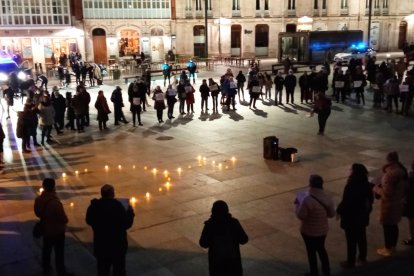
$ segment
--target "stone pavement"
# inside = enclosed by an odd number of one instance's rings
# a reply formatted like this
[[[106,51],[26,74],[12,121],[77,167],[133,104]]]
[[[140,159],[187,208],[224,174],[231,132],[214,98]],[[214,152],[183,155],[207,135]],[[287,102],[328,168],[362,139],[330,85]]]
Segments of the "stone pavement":
[[[309,173],[321,174],[325,181],[325,190],[339,203],[351,163],[358,162],[365,164],[373,178],[378,177],[387,152],[397,149],[403,163],[408,166],[414,158],[412,142],[414,137],[413,116],[406,117],[372,109],[372,93],[366,92],[367,106],[358,106],[352,100],[346,104],[334,104],[332,115],[329,119],[325,136],[317,136],[317,119],[307,117],[310,106],[300,104],[296,90],[296,105],[273,106],[271,101],[258,102],[256,111],[249,109],[245,102],[238,103],[236,111],[200,114],[199,93],[196,94],[195,113],[179,116],[177,104],[175,108],[176,119],[158,125],[155,112],[151,107],[142,116],[143,127],[132,128],[132,124],[114,126],[111,115],[108,131],[100,132],[95,121],[96,112],[93,106],[99,89],[103,89],[108,100],[115,84],[124,88],[125,115],[130,118],[126,94],[126,85],[116,81],[107,81],[101,87],[88,89],[92,96],[91,109],[92,125],[82,134],[67,131],[56,138],[59,143],[24,155],[19,151],[21,141],[15,137],[16,114],[12,111],[12,120],[6,121],[3,108],[0,117],[7,136],[5,143],[6,172],[0,177],[0,275],[41,275],[40,258],[41,242],[32,238],[31,231],[36,219],[33,213],[33,201],[45,175],[57,178],[58,191],[70,220],[66,240],[66,262],[68,269],[78,275],[95,275],[95,260],[92,253],[92,231],[84,220],[90,200],[99,196],[100,186],[105,183],[114,184],[118,198],[137,198],[135,224],[128,232],[129,246],[127,257],[127,275],[208,275],[207,252],[198,245],[203,223],[209,217],[212,204],[217,198],[227,201],[234,217],[238,218],[249,236],[249,242],[241,248],[245,275],[301,275],[308,270],[305,248],[299,232],[299,222],[292,211],[296,192],[306,189]],[[398,255],[388,258],[376,256],[375,249],[383,245],[382,229],[378,222],[378,202],[376,202],[368,231],[369,248],[368,265],[348,271],[342,270],[338,263],[346,258],[346,241],[338,221],[331,219],[327,243],[333,275],[414,275],[413,249],[398,245]],[[282,147],[295,146],[299,151],[299,163],[263,160],[262,147],[263,137],[277,135]],[[214,71],[201,71],[197,79],[212,77],[216,79],[226,70],[225,66],[216,66]],[[408,236],[407,223],[404,219],[400,224],[400,241]],[[271,61],[264,61],[262,66],[270,66]],[[22,108],[17,101],[14,110]],[[235,75],[240,69],[232,68]]]

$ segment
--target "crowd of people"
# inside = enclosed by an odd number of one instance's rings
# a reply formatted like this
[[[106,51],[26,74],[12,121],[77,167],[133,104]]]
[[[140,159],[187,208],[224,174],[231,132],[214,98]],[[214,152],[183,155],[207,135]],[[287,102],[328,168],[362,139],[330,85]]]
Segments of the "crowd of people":
[[[380,180],[376,183],[369,182],[367,168],[361,163],[353,163],[340,202],[335,209],[333,198],[324,191],[324,181],[320,175],[314,174],[309,177],[309,191],[298,193],[294,202],[296,216],[301,221],[300,232],[305,244],[310,272],[304,275],[319,276],[318,255],[321,263],[322,274],[326,276],[331,275],[329,255],[325,247],[325,241],[329,230],[328,219],[336,216],[340,221],[340,227],[345,231],[346,247],[346,260],[339,264],[345,269],[367,264],[368,258],[367,236],[366,229],[369,224],[375,198],[380,201],[380,223],[383,229],[384,247],[378,248],[376,253],[387,258],[395,253],[399,237],[399,224],[403,216],[408,218],[410,237],[402,241],[404,245],[414,246],[414,161],[409,172],[400,161],[397,152],[389,152],[386,157],[386,162],[382,169]],[[92,199],[86,213],[86,223],[91,226],[94,234],[93,243],[94,252],[97,262],[97,275],[108,275],[112,269],[115,275],[126,275],[127,231],[133,224],[135,214],[127,199],[116,199],[113,185],[106,184],[101,187],[101,199]],[[211,217],[205,222],[199,241],[200,246],[208,249],[209,275],[243,275],[242,260],[239,246],[248,243],[248,236],[239,221],[231,215],[227,203],[218,199],[212,206]],[[54,179],[45,178],[42,185],[44,190],[35,200],[34,211],[43,224],[43,230],[39,236],[43,236],[42,265],[44,272],[49,273],[51,269],[51,252],[54,248],[56,268],[58,275],[74,275],[67,272],[64,262],[64,250],[65,230],[68,220],[62,205],[56,194]]]

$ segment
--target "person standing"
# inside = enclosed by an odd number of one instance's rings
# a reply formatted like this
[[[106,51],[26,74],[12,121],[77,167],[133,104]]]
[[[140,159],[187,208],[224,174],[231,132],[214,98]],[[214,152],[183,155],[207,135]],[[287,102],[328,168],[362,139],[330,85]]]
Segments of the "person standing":
[[[357,248],[358,247],[359,252],[358,261],[361,263],[366,263],[367,259],[367,247],[366,228],[369,224],[369,217],[372,210],[372,206],[374,198],[371,184],[368,180],[368,171],[364,165],[358,163],[354,163],[351,168],[351,173],[345,186],[341,203],[338,206],[336,211],[341,220],[340,226],[345,232],[347,244],[347,260],[340,264],[345,268],[355,267]]]
[[[94,254],[97,260],[97,276],[104,276],[110,275],[111,267],[113,271],[113,275],[122,276],[126,275],[125,261],[128,245],[127,234],[126,230],[132,226],[135,214],[131,206],[124,207],[122,203],[115,198],[115,191],[112,185],[106,184],[101,187],[101,198],[91,200],[91,203],[87,210],[86,217],[86,223],[92,227],[94,236],[93,240]]]
[[[168,109],[167,114],[167,116],[170,120],[176,118],[173,116],[174,106],[177,101],[176,97],[177,91],[178,90],[174,89],[172,84],[170,84],[166,92],[166,97]]]
[[[359,105],[362,99],[362,104],[365,105],[365,101],[364,92],[366,84],[366,78],[360,66],[358,66],[357,65],[355,74],[352,76],[353,80],[353,85],[356,95],[357,102]]]
[[[307,104],[309,100],[309,88],[310,82],[309,77],[306,70],[299,78],[299,83],[301,94],[301,101],[302,105],[304,100]]]
[[[209,88],[211,93],[213,109],[213,112],[218,112],[218,96],[220,92],[220,88],[218,84],[211,78],[209,78],[208,81]]]
[[[314,102],[314,106],[311,113],[312,117],[314,112],[318,114],[318,120],[319,128],[318,135],[324,135],[325,128],[327,120],[330,115],[331,111],[331,106],[332,104],[330,99],[326,97],[326,95],[322,92],[318,92],[318,94],[317,94]]]
[[[159,123],[163,123],[163,111],[165,108],[165,97],[163,92],[160,87],[161,86],[156,86],[153,97],[154,103],[154,108],[157,112],[157,116]]]
[[[288,74],[285,78],[284,81],[284,85],[286,89],[286,102],[288,105],[290,99],[291,104],[294,104],[294,92],[297,82],[296,77],[293,73],[293,70],[289,70]]]
[[[269,75],[266,71],[264,75],[265,81],[265,98],[267,99],[271,99],[271,92],[273,84],[273,82],[270,75]]]
[[[189,79],[191,82],[191,75],[193,78],[193,84],[195,84],[195,74],[197,69],[197,65],[191,58],[187,64],[187,69],[189,73]]]
[[[185,84],[185,80],[181,79],[180,80],[178,86],[177,84],[177,89],[179,104],[179,111],[181,115],[182,115],[186,114],[184,110],[185,108],[186,95]]]
[[[406,169],[399,161],[399,157],[397,152],[391,152],[387,154],[386,161],[388,162],[382,167],[383,175],[379,184],[374,187],[374,192],[381,202],[380,211],[380,222],[383,227],[385,246],[382,248],[377,249],[377,254],[387,257],[392,255],[394,252],[397,244],[399,233],[398,223],[400,222],[403,211],[404,198],[406,190],[406,183],[408,175]]]
[[[220,199],[213,204],[211,212],[211,217],[205,222],[199,242],[200,246],[204,248],[208,248],[209,274],[211,276],[231,275],[232,276],[242,276],[243,272],[241,260],[240,248],[239,244],[246,244],[248,241],[248,237],[240,223],[237,219],[233,218],[229,211],[228,204]]]
[[[130,103],[130,110],[132,113],[133,121],[133,125],[135,128],[136,124],[136,119],[138,119],[138,123],[141,127],[143,125],[141,122],[141,97],[142,93],[146,94],[147,88],[147,87],[145,83],[139,78],[137,78],[134,82],[129,85],[128,90],[128,100]]]
[[[202,84],[199,89],[199,90],[201,94],[201,112],[204,112],[204,105],[207,113],[208,109],[209,111],[208,106],[208,99],[210,92],[210,90],[207,84],[207,80],[205,79],[202,80]]]
[[[184,85],[186,96],[185,100],[187,105],[187,113],[190,113],[190,109],[192,114],[193,112],[194,114],[194,105],[195,99],[194,94],[195,90],[190,81],[186,81],[186,82]]]
[[[279,71],[278,72],[275,78],[274,77],[275,91],[275,105],[278,105],[278,103],[282,105],[283,105],[282,100],[282,94],[284,82],[284,77],[283,79],[282,73],[283,72]],[[279,97],[279,102],[278,100]]]
[[[114,123],[115,125],[119,125],[119,121],[121,121],[125,123],[125,124],[129,123],[125,118],[122,109],[124,107],[122,95],[122,89],[118,86],[116,86],[116,89],[112,92],[111,99],[112,103],[113,101],[114,109]]]
[[[95,103],[95,107],[97,110],[97,117],[99,128],[100,130],[107,129],[108,129],[106,123],[108,120],[108,114],[111,113],[105,97],[102,90],[101,89],[98,93],[97,99]]]
[[[59,88],[56,86],[53,87],[53,92],[51,96],[51,101],[53,106],[55,110],[55,121],[54,126],[58,135],[63,133],[64,125],[64,117],[66,109],[66,103],[65,99],[59,92]]]
[[[237,84],[237,93],[238,91],[239,102],[241,101],[240,98],[240,93],[242,93],[243,101],[245,101],[244,92],[244,85],[246,81],[246,78],[242,71],[239,71],[238,75],[236,76]]]
[[[323,274],[325,276],[330,276],[330,269],[329,258],[325,246],[325,241],[328,231],[328,218],[331,218],[335,216],[335,212],[333,200],[323,190],[323,178],[318,175],[311,175],[309,179],[309,185],[310,187],[308,193],[302,197],[297,197],[295,201],[296,211],[296,216],[300,219],[301,223],[300,231],[306,246],[310,270],[310,276],[317,276],[318,272],[317,253],[321,262]]]
[[[168,84],[170,84],[171,70],[171,66],[167,63],[169,62],[165,61],[162,66],[162,71],[164,79],[164,87],[166,86],[166,82],[168,79]]]
[[[46,142],[50,144],[50,143],[54,142],[51,138],[51,132],[54,122],[55,115],[55,111],[53,107],[49,98],[50,97],[45,97],[43,101],[41,101],[38,107],[39,115],[39,123],[41,130],[42,128],[41,139],[41,145],[45,147],[45,139],[46,137]]]
[[[42,266],[44,274],[47,275],[51,272],[51,254],[53,248],[55,255],[55,263],[58,276],[69,276],[74,274],[66,272],[64,261],[65,232],[68,219],[64,210],[63,206],[56,193],[55,186],[55,180],[51,178],[45,178],[42,183],[43,191],[40,196],[35,199],[34,208],[35,215],[40,218],[43,225],[43,237],[42,260]]]
[[[3,172],[4,166],[3,148],[3,145],[5,137],[6,137],[1,123],[0,121],[0,175]]]
[[[69,129],[73,131],[76,130],[75,127],[75,121],[76,117],[75,114],[74,109],[72,106],[72,96],[71,92],[66,92],[66,105],[67,107],[66,116],[68,120],[68,123],[64,126],[67,128],[71,128]]]

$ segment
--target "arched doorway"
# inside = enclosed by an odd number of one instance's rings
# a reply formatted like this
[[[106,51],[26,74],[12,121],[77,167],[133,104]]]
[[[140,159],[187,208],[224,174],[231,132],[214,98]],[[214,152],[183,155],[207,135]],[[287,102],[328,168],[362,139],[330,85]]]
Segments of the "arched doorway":
[[[159,28],[154,28],[152,29],[151,30],[151,55],[152,61],[162,61],[164,58],[164,46],[163,35],[164,37],[163,29]]]
[[[107,64],[107,50],[106,37],[106,33],[104,29],[100,28],[97,28],[92,31],[93,48],[94,52],[94,62],[96,63],[103,64]]]
[[[269,35],[269,29],[268,25],[264,24],[260,24],[255,26],[255,52],[256,56],[268,56]]]
[[[241,29],[242,31],[241,25],[232,25],[231,28],[231,56],[241,56]]]
[[[404,45],[407,41],[407,23],[406,21],[402,21],[400,24],[399,29],[398,46],[399,49],[402,49]]]
[[[196,25],[198,26],[194,26],[193,30],[194,44],[194,56],[201,57],[205,57],[205,27],[201,25]]]

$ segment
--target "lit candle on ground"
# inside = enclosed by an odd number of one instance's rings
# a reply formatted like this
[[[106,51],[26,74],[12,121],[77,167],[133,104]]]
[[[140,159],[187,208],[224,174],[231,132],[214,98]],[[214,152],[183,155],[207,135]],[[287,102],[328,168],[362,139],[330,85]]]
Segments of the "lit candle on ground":
[[[157,169],[155,167],[152,171],[153,174],[155,175],[157,173]]]
[[[105,170],[108,170],[109,168],[109,166],[107,165],[105,165]]]
[[[166,178],[167,176],[168,178],[168,171],[167,170],[163,170],[165,171],[163,172]]]
[[[203,157],[203,161],[206,161],[206,157]]]
[[[76,169],[75,174],[78,175],[79,173],[78,169],[77,171]]]
[[[225,168],[226,169],[230,168],[226,165]]]
[[[180,166],[177,170],[178,173],[180,174],[182,172],[182,168]]]
[[[200,161],[202,157],[200,155],[197,157],[198,161]]]
[[[130,203],[133,207],[137,202],[137,199],[135,197],[131,197],[130,199]]]
[[[188,165],[188,168],[191,169],[191,165]]]
[[[163,190],[163,188],[161,186],[158,190],[160,191],[158,192],[162,192]]]
[[[147,166],[144,166],[144,170],[147,170]]]
[[[171,178],[169,177],[166,179],[169,181],[171,181]]]
[[[235,162],[236,160],[237,159],[233,156],[231,159],[232,162]]]
[[[150,197],[150,193],[148,191],[145,196],[148,200]]]
[[[122,169],[122,166],[120,165],[118,165],[118,169]]]
[[[44,190],[45,189],[41,188],[39,190],[39,194],[41,194]]]
[[[134,169],[137,167],[134,165],[131,167]]]
[[[84,171],[86,174],[88,171],[88,169],[85,168]]]
[[[70,207],[74,208],[72,207],[74,207],[74,203],[72,201],[70,204]]]
[[[222,163],[220,163],[218,165],[220,169],[222,167]]]
[[[165,186],[167,190],[169,190],[171,186],[171,183],[170,182],[166,182]]]
[[[66,178],[64,177],[66,177],[66,173],[62,173],[62,177]]]

